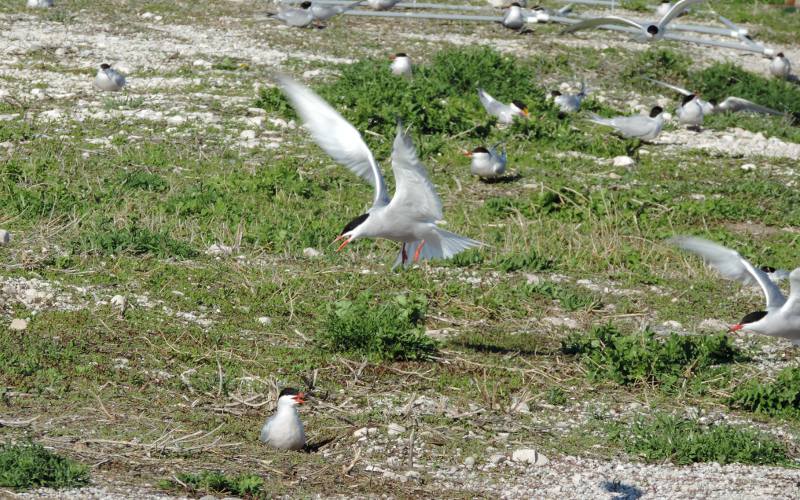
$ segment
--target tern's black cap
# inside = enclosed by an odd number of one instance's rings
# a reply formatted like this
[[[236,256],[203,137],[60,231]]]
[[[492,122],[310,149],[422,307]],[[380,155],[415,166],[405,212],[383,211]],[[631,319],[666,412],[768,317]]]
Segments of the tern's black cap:
[[[106,63],[104,63],[100,65],[100,68],[104,70],[111,68],[111,65]]]
[[[486,147],[480,146],[475,148],[474,148],[472,152],[475,153],[489,153],[489,152]]]
[[[518,2],[514,2],[509,5],[512,6],[521,7],[521,6]]]
[[[407,54],[403,52],[400,52],[395,54],[395,57],[407,57]]]
[[[784,57],[784,53],[782,52],[780,52],[776,54],[776,57]]]
[[[685,105],[696,97],[696,94],[690,94],[682,97],[682,105]]]
[[[279,393],[279,398],[288,395],[292,396],[300,394],[298,390],[293,388],[285,388]]]
[[[307,9],[311,7],[312,3],[309,1],[305,1],[301,3],[300,6],[303,9]]]
[[[743,317],[739,324],[743,324],[742,325],[750,323],[755,323],[763,318],[767,315],[767,311],[755,311],[757,312],[752,312]]]
[[[663,112],[663,108],[660,107],[660,106],[656,106],[651,109],[649,116],[652,118],[655,118]]]
[[[553,97],[557,97],[562,95],[562,93],[558,90],[552,90],[550,93],[551,96]]]
[[[646,31],[650,34],[653,35],[655,35],[659,33],[659,29],[657,25],[652,25],[652,24],[648,26]]]
[[[513,100],[512,103],[518,108],[522,110],[526,110],[527,109],[527,105],[523,102],[518,100]]]
[[[369,214],[365,213],[355,218],[348,222],[340,234],[340,236],[348,232],[353,230],[364,222],[368,218]]]

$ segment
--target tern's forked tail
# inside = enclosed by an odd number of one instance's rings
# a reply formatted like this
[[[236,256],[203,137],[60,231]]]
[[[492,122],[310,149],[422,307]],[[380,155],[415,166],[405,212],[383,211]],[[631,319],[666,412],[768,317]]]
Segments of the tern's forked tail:
[[[461,236],[437,227],[432,233],[430,237],[426,239],[419,253],[419,261],[426,260],[443,259],[447,259],[467,249],[481,247],[484,243],[465,237]],[[410,243],[405,243],[405,248],[401,248],[392,268],[395,269],[400,265],[409,266],[414,263],[414,255],[422,241],[415,241]],[[405,260],[403,264],[404,255],[403,257],[404,250],[406,255]]]

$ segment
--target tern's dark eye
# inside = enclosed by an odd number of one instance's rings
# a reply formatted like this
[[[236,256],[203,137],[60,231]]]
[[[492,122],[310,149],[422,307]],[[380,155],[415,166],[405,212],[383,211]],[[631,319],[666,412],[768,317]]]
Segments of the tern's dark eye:
[[[651,25],[647,27],[647,32],[652,35],[656,35],[659,31],[659,28],[655,25]]]

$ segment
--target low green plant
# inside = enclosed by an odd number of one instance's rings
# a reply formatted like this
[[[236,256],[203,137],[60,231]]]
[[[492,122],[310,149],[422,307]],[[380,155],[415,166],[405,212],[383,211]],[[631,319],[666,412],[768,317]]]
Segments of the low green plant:
[[[624,79],[641,88],[648,88],[653,87],[651,83],[642,78],[645,77],[670,82],[682,81],[688,78],[692,61],[689,56],[669,49],[659,48],[650,48],[637,54],[627,63],[622,71],[622,75]]]
[[[654,418],[639,418],[629,425],[614,423],[609,425],[608,433],[611,440],[621,445],[627,453],[643,458],[646,462],[660,462],[667,460],[678,465],[684,465],[703,462],[716,462],[722,464],[735,463],[765,465],[795,465],[784,444],[769,436],[755,430],[724,424],[706,426],[695,420],[689,420],[658,412]]]
[[[159,485],[162,489],[171,490],[187,490],[193,494],[207,494],[230,495],[247,499],[260,499],[270,497],[264,489],[264,478],[251,474],[243,474],[235,476],[230,476],[218,471],[204,471],[197,473],[180,473],[175,476],[175,480],[162,480]]]
[[[42,487],[57,488],[79,487],[88,484],[89,480],[88,467],[56,454],[35,443],[24,444],[5,444],[0,447],[0,487],[4,487],[16,489],[26,489]]]
[[[575,291],[563,285],[550,282],[542,282],[535,284],[529,285],[529,292],[535,294],[541,295],[558,302],[560,307],[566,311],[591,310],[597,309],[601,303],[599,299],[592,294]]]
[[[399,295],[387,303],[376,304],[370,295],[362,294],[356,299],[336,302],[330,309],[328,316],[319,333],[318,338],[325,349],[335,352],[342,352],[362,355],[375,360],[424,360],[437,351],[437,343],[425,334],[422,324],[426,309],[426,299],[418,295],[411,296]]]
[[[774,381],[766,383],[755,380],[750,380],[736,387],[733,394],[729,399],[728,403],[733,407],[753,412],[774,416],[793,418],[800,418],[800,368],[787,368],[778,373]]]
[[[530,248],[524,253],[516,253],[499,256],[495,261],[497,268],[505,272],[510,272],[522,270],[529,271],[542,271],[552,268],[553,264],[552,259],[539,255],[535,249]]]
[[[652,331],[629,334],[623,334],[610,324],[593,328],[589,333],[570,335],[562,344],[562,352],[579,356],[588,369],[589,377],[596,379],[610,379],[619,384],[656,383],[666,387],[675,387],[715,365],[733,362],[744,358],[726,334],[694,336],[682,336],[673,333],[663,340],[657,339]]]
[[[557,406],[562,406],[566,404],[568,400],[566,393],[562,389],[558,387],[554,387],[547,390],[545,397],[546,400],[549,404]]]
[[[733,63],[716,63],[696,73],[692,73],[688,81],[690,89],[700,91],[704,99],[721,101],[730,96],[734,96],[750,100],[764,106],[791,113],[800,114],[800,87],[788,81],[774,78],[769,78],[747,71]]]

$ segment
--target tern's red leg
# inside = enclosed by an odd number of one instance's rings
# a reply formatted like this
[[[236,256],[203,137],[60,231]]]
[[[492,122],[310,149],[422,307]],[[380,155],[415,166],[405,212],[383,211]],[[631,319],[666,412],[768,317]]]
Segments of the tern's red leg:
[[[406,250],[406,244],[404,243],[402,243],[402,250],[401,254],[402,258],[402,264],[405,265],[407,260],[408,260],[408,256]]]
[[[418,262],[419,261],[420,253],[425,243],[425,239],[424,241],[423,239],[417,248],[414,255],[414,262]]]

